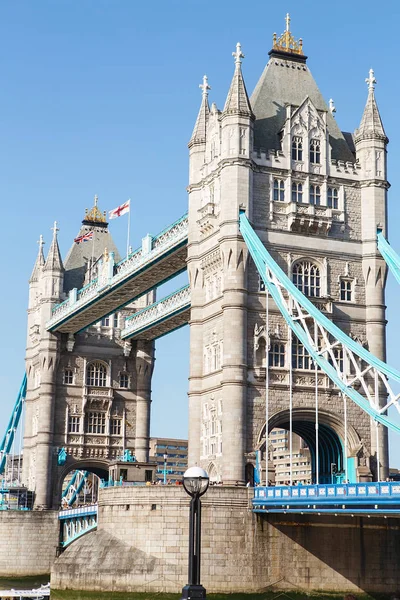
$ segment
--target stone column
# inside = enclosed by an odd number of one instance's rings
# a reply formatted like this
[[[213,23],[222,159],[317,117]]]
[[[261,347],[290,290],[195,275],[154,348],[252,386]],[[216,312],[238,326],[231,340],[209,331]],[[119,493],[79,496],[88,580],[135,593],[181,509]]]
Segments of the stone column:
[[[137,461],[142,462],[148,462],[149,458],[150,419],[151,395],[151,382],[154,363],[154,347],[153,343],[139,340],[137,344],[136,369],[137,373],[137,387],[136,410],[136,427],[135,456]]]
[[[202,382],[203,360],[203,330],[201,318],[201,307],[192,307],[191,311],[190,330],[190,361],[189,384],[189,413],[188,417],[189,421],[188,450],[188,466],[200,465],[200,457],[201,453],[200,438],[202,434],[201,429],[201,398]],[[193,289],[192,295],[195,295]]]
[[[246,445],[246,410],[247,388],[247,292],[245,267],[247,256],[247,250],[244,243],[238,240],[233,243],[229,242],[223,243],[221,249],[224,256],[224,288],[222,305],[223,315],[223,338],[224,342],[223,351],[222,376],[222,420],[223,484],[245,483],[244,465],[244,457]]]

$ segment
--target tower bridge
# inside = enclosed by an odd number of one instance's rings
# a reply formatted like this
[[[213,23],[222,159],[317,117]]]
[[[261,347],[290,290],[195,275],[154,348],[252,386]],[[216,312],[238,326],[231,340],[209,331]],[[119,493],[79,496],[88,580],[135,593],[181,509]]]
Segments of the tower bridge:
[[[367,79],[367,101],[354,134],[340,131],[332,101],[326,104],[310,71],[301,41],[291,35],[288,18],[285,33],[274,37],[267,64],[251,96],[247,92],[242,67],[244,56],[239,43],[233,53],[234,72],[223,108],[209,102],[208,77],[202,78],[200,107],[189,144],[188,212],[154,237],[145,236],[139,249],[121,258],[96,197],[92,208],[87,210],[66,258],[60,255],[56,222],[49,251],[45,259],[42,239],[29,283],[26,372],[0,451],[0,472],[11,449],[23,403],[25,407],[23,483],[34,494],[36,508],[59,508],[64,482],[73,470],[79,474],[63,494],[66,504],[78,495],[88,472],[105,479],[123,456],[146,466],[149,460],[151,388],[156,340],[187,324],[190,328],[189,419],[189,462],[206,468],[213,484],[208,496],[211,515],[206,536],[228,560],[236,587],[254,585],[254,569],[269,581],[275,572],[278,580],[294,547],[304,558],[305,568],[296,575],[304,589],[310,589],[309,573],[334,571],[364,590],[373,569],[366,568],[364,536],[379,535],[379,574],[371,589],[382,589],[382,564],[392,573],[399,524],[384,519],[400,512],[400,488],[388,482],[388,428],[400,433],[391,411],[400,409],[396,389],[400,373],[386,364],[385,285],[388,265],[399,281],[400,260],[387,241],[387,139],[375,97],[375,78],[372,69]],[[170,570],[163,548],[170,545],[167,517],[160,533],[159,513],[174,506],[182,523],[184,501],[178,489],[117,486],[111,481],[102,488],[98,505],[55,513],[55,529],[63,531],[62,545],[91,551],[90,572],[60,568],[55,580],[69,588],[68,572],[96,586],[100,571],[115,580],[114,568],[132,557],[126,550],[132,525],[131,506],[141,516],[144,534],[135,528],[142,566],[150,554],[152,568],[130,576],[145,587],[148,571],[168,587]],[[288,430],[291,449],[285,486],[270,486],[274,473],[272,428]],[[312,479],[310,486],[295,485],[292,434],[300,435],[310,451]],[[189,283],[164,298],[157,298],[157,287],[186,271]],[[214,511],[236,539],[214,540]],[[361,568],[347,571],[340,561],[350,543]],[[362,517],[383,516],[369,532]],[[328,556],[332,535],[342,551]],[[112,569],[105,564],[103,550],[112,549]],[[246,561],[245,583],[238,565],[244,554]],[[246,481],[259,482],[254,493],[244,487]],[[76,560],[68,549],[60,561]],[[50,524],[52,511],[42,512]]]
[[[398,428],[386,411],[392,406],[398,407],[398,398],[387,379],[400,380],[400,375],[385,363],[385,292],[386,264],[376,245],[376,228],[386,237],[387,198],[386,149],[388,142],[376,104],[374,72],[367,77],[368,97],[355,134],[342,132],[311,74],[301,45],[288,31],[274,40],[268,62],[251,97],[247,93],[242,68],[243,54],[239,43],[234,54],[234,72],[223,109],[209,103],[210,86],[205,76],[201,85],[201,104],[189,144],[189,211],[156,236],[145,236],[139,249],[121,258],[111,236],[106,218],[96,203],[85,215],[76,238],[64,260],[59,252],[57,224],[46,260],[42,240],[30,280],[26,361],[27,379],[23,479],[41,507],[57,506],[60,481],[72,465],[82,471],[107,471],[111,462],[127,450],[144,464],[149,460],[150,405],[155,340],[189,323],[190,330],[189,421],[189,461],[206,467],[213,481],[233,484],[255,479],[267,483],[272,466],[270,429],[279,426],[306,439],[311,452],[313,484],[327,482],[330,462],[340,466],[340,477],[354,483],[385,479],[388,473],[387,427]],[[186,270],[190,284],[163,298],[156,298],[157,287]],[[61,448],[67,453],[64,467],[57,463]],[[289,480],[293,484],[291,460]]]

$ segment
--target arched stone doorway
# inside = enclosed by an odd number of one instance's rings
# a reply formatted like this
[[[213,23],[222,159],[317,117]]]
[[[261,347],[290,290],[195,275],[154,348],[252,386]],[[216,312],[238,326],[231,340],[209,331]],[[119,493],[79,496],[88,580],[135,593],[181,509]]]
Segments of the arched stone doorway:
[[[63,488],[63,484],[67,476],[73,471],[86,471],[95,475],[101,479],[108,481],[109,472],[108,468],[109,466],[107,462],[96,460],[74,460],[72,457],[68,457],[66,464],[59,470],[55,492],[53,498],[53,506],[56,507],[60,506]]]
[[[346,471],[344,442],[345,434],[345,427],[340,417],[324,411],[319,411],[318,426],[318,483],[336,483],[342,481],[347,477],[352,482],[357,480],[356,463],[356,457],[361,445],[360,437],[352,426],[347,426],[347,469]],[[317,481],[316,470],[317,461],[316,442],[316,429],[315,410],[311,408],[295,408],[292,412],[292,431],[305,441],[310,453],[312,480],[313,484]],[[290,413],[288,409],[276,413],[270,417],[268,431],[279,428],[290,431]],[[265,454],[265,423],[259,435],[257,448]],[[269,445],[271,449],[271,439]]]

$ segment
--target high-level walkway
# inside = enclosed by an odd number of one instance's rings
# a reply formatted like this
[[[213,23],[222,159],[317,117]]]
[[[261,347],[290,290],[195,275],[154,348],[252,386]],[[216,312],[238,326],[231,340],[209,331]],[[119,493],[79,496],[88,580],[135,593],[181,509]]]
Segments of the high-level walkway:
[[[154,288],[166,282],[186,269],[188,226],[188,218],[186,214],[155,237],[147,236],[143,239],[142,247],[132,253],[118,264],[114,264],[113,256],[111,255],[99,265],[99,276],[80,290],[72,289],[68,298],[62,303],[54,307],[52,317],[46,325],[47,330],[71,333],[76,333],[95,323]]]

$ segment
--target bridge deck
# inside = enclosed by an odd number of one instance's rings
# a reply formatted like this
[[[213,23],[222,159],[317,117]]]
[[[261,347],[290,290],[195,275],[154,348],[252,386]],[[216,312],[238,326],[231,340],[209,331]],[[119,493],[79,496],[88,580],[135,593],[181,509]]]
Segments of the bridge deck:
[[[99,266],[100,276],[81,289],[71,291],[68,299],[54,307],[52,317],[46,325],[47,330],[52,331],[75,333],[93,324],[149,291],[165,282],[186,269],[188,222],[187,214],[154,238],[149,237],[144,239],[142,247],[131,254],[124,260],[114,266],[111,256],[107,264]]]
[[[149,340],[153,340],[161,337],[189,323],[191,302],[189,285],[186,285],[175,292],[153,304],[145,308],[126,319],[125,326],[121,333],[121,338],[126,339],[139,338]]]
[[[342,484],[329,484],[298,486],[257,487],[254,492],[253,505],[253,511],[259,513],[340,513],[363,514],[400,514],[400,482],[372,482],[370,483]]]

